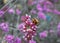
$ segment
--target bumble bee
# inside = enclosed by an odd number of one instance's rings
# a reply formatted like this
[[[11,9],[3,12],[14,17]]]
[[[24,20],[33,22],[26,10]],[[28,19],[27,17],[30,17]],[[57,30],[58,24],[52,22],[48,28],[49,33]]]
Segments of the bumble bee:
[[[32,21],[36,26],[39,22],[37,18],[33,18]]]

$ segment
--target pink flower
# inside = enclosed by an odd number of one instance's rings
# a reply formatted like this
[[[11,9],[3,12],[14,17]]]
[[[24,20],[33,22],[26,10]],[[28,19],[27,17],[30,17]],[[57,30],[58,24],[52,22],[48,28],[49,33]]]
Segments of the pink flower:
[[[34,41],[33,39],[28,42],[30,43],[36,43],[36,41]]]
[[[53,5],[50,1],[46,1],[46,3],[44,4],[48,5],[46,4],[51,5],[52,8],[53,6]]]
[[[22,17],[22,24],[19,25],[20,30],[22,26],[22,28],[21,32],[25,33],[24,34],[24,37],[22,37],[26,40],[31,40],[36,34],[37,26],[32,22],[31,17],[32,16],[26,15]]]
[[[37,4],[36,8],[37,8],[38,11],[43,11],[43,8],[39,5],[41,4]]]
[[[57,31],[57,36],[60,37],[60,31]]]
[[[44,6],[44,10],[47,12],[53,12],[52,9],[48,8],[45,4]]]
[[[55,9],[53,12],[54,12],[54,14],[60,15],[60,11],[59,11]]]
[[[13,42],[14,38],[14,36],[12,35],[6,35],[5,38],[6,41],[9,42]]]
[[[25,16],[21,16],[21,21],[26,21],[26,17]]]
[[[15,43],[22,43],[20,38],[18,37],[17,36],[14,42]]]
[[[15,13],[14,8],[13,10],[12,8],[8,10],[8,13],[13,14]]]
[[[42,31],[44,32],[39,33],[40,38],[46,38],[48,35],[47,31]]]
[[[36,14],[37,13],[36,10],[32,9],[30,12],[33,14]]]
[[[26,20],[31,18],[31,16],[26,14],[26,16],[21,16],[21,21],[26,21]]]
[[[32,4],[33,5],[37,4],[37,1],[33,1]]]
[[[9,27],[8,23],[6,23],[2,22],[4,23],[0,23],[0,27],[4,32],[8,32],[9,31]]]
[[[25,25],[25,23],[22,23],[18,25],[18,29],[20,30],[24,30],[23,29]]]
[[[16,9],[16,14],[19,15],[21,14],[21,11],[18,9]]]
[[[57,34],[60,38],[60,21],[57,26]]]
[[[46,20],[46,15],[42,12],[38,12],[38,17],[41,19]]]
[[[50,9],[46,9],[47,12],[52,12],[52,10]]]
[[[44,5],[48,8],[48,6],[51,6],[49,8],[53,8],[54,7],[52,3],[50,1],[46,1],[45,3],[44,1]]]
[[[4,11],[0,11],[0,16],[1,18],[4,14]]]
[[[43,3],[47,0],[39,0],[39,3]]]
[[[55,31],[53,30],[49,30],[50,33],[53,33]]]
[[[13,35],[7,35],[6,34],[5,39],[8,43],[21,43],[21,39],[18,37],[15,38]]]
[[[58,23],[57,28],[59,32],[60,29],[60,23]]]

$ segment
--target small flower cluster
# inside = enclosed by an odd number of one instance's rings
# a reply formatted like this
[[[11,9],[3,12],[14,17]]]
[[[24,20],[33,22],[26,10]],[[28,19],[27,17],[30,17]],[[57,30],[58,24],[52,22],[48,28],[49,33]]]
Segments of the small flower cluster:
[[[9,30],[9,26],[8,23],[3,22],[1,23],[0,24],[0,29],[6,32],[10,31]]]
[[[57,26],[57,34],[60,38],[60,21]]]
[[[26,16],[22,16],[21,19],[21,20],[24,22],[17,27],[19,27],[19,31],[20,30],[25,34],[24,38],[27,40],[31,40],[32,38],[32,36],[33,38],[35,34],[36,36],[37,25],[34,24],[31,19],[31,16],[27,15]]]
[[[21,14],[21,10],[17,8],[18,9],[15,10],[12,8],[8,10],[8,13],[11,14],[15,14],[15,11],[16,11],[16,14],[19,15]]]
[[[9,34],[10,35],[6,35],[4,38],[7,43],[22,43],[22,40],[18,37],[14,37],[13,35]],[[28,42],[30,43],[36,43],[36,41],[34,41],[33,39]]]
[[[46,38],[48,35],[48,31],[44,31],[40,33],[39,34],[40,38]]]
[[[1,18],[4,14],[4,11],[1,11],[0,9],[0,16]]]
[[[15,37],[12,35],[7,35],[6,34],[5,39],[7,42],[8,43],[21,43],[21,39],[19,37]]]

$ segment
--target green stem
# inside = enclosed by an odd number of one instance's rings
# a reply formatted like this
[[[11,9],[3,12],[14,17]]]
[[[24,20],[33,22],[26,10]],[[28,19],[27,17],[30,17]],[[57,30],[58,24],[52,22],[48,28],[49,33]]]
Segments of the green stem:
[[[35,37],[35,40],[39,43],[40,43],[40,41],[38,37]]]

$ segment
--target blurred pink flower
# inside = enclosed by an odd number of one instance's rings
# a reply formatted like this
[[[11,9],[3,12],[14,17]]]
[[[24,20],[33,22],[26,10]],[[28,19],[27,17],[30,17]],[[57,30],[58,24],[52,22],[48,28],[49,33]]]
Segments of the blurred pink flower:
[[[42,31],[44,32],[39,33],[40,38],[46,38],[48,36],[48,32],[46,31]]]
[[[36,41],[34,41],[33,39],[28,42],[30,43],[36,43]]]
[[[43,9],[47,12],[53,12],[53,10],[49,8],[46,8],[48,7],[44,5],[44,8]]]
[[[2,22],[4,23],[0,23],[0,27],[4,32],[8,32],[9,31],[9,27],[8,23],[6,23]]]
[[[14,36],[9,34],[10,35],[6,35],[5,38],[5,40],[9,43],[21,43],[21,39],[18,37],[15,38]]]
[[[57,28],[58,32],[60,29],[60,23],[58,23]]]
[[[37,1],[33,1],[32,4],[33,5],[37,4]]]
[[[21,10],[17,9],[16,10],[16,14],[19,15],[21,14]]]
[[[32,9],[30,12],[33,14],[36,14],[37,13],[36,10]]]
[[[39,11],[43,11],[43,8],[39,5],[41,4],[37,4],[36,9]]]
[[[40,2],[41,4],[45,2],[47,0],[39,0],[39,4]]]
[[[50,9],[46,9],[46,12],[52,12],[52,10]]]
[[[14,8],[13,10],[12,8],[8,10],[8,13],[13,14],[15,13]]]
[[[46,15],[42,12],[38,12],[38,17],[41,19],[46,20]]]
[[[31,18],[31,16],[26,14],[26,16],[21,16],[21,21],[24,21],[25,23],[26,20]]]
[[[1,18],[4,14],[4,11],[1,11],[0,9],[0,16]]]
[[[21,30],[23,30],[23,27],[27,24],[24,23],[22,23],[18,25],[18,29]]]
[[[54,8],[53,4],[49,1],[45,1],[44,4],[45,7],[49,8]],[[48,7],[48,6],[49,6],[50,7]]]
[[[53,30],[49,30],[50,33],[53,33],[55,31]]]
[[[59,11],[55,9],[53,12],[55,14],[60,15],[60,11]]]
[[[18,37],[16,37],[14,43],[22,43],[20,38]]]
[[[14,38],[14,36],[12,35],[6,35],[5,38],[6,41],[9,42],[13,42]]]

